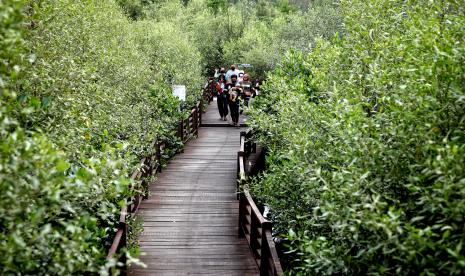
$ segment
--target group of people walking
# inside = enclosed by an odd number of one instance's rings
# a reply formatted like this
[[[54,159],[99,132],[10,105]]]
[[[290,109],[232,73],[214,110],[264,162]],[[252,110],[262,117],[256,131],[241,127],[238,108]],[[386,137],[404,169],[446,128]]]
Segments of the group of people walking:
[[[250,76],[243,71],[237,69],[235,65],[231,65],[230,69],[226,73],[224,68],[222,68],[218,71],[216,71],[214,81],[214,88],[217,99],[218,108],[221,120],[227,121],[227,117],[230,112],[231,124],[235,126],[239,126],[239,117],[242,112],[241,110],[241,106],[249,106],[250,99],[256,96],[258,91],[258,82],[254,84],[250,81]]]

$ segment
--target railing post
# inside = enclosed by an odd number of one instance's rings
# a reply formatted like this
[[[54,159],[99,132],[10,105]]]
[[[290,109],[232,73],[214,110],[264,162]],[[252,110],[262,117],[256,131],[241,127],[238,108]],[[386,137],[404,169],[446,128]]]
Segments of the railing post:
[[[196,105],[194,109],[193,120],[193,134],[197,136],[198,134],[198,106]]]
[[[237,177],[238,181],[236,183],[236,187],[237,199],[239,199],[240,185],[243,180],[244,180],[246,175],[245,170],[245,154],[243,151],[239,151],[238,153],[237,162]],[[242,162],[243,162],[241,167],[241,156],[242,158]],[[242,171],[241,169],[242,166]]]
[[[161,145],[159,140],[157,138],[156,149],[156,160],[158,164],[157,168],[157,172],[161,172],[162,171],[161,164],[162,166],[161,161],[161,155],[162,157],[161,150]]]
[[[199,111],[199,127],[202,123],[202,119],[203,115],[202,117],[203,107],[203,102],[204,101],[200,102]]]
[[[184,119],[181,119],[181,120],[178,127],[179,129],[179,137],[181,141],[181,143],[184,143]]]
[[[269,271],[273,269],[269,267],[270,261],[269,259],[272,257],[270,252],[269,251],[269,247],[267,235],[266,234],[269,230],[271,234],[272,226],[271,222],[267,221],[266,221],[262,223],[262,229],[261,227],[262,232],[261,239],[261,248],[260,269],[260,276],[268,276],[270,275]],[[274,274],[274,270],[272,274],[273,276]]]
[[[185,121],[184,125],[185,129],[185,131],[183,135],[184,140],[188,141],[187,140],[187,139],[189,135],[190,131],[189,116]],[[182,141],[184,142],[186,141]]]
[[[123,207],[121,211],[119,220],[118,225],[118,229],[122,229],[122,235],[119,243],[117,248],[117,252],[121,252],[120,249],[122,248],[126,248],[127,244],[127,237],[128,227],[126,223],[126,219],[127,215],[131,213],[131,209],[128,205],[124,207]],[[123,266],[120,270],[120,275],[126,275],[127,273],[127,266],[126,262],[127,262],[126,254],[124,252],[120,257],[119,261],[123,264]]]
[[[252,249],[252,251],[255,256],[255,257],[259,257],[258,254],[258,248],[256,247],[257,241],[257,219],[253,210],[251,210],[250,228],[250,245]]]
[[[245,215],[244,214],[244,208],[245,210],[246,206],[244,206],[246,201],[244,193],[240,193],[238,194],[239,200],[239,214],[238,235],[240,238],[244,238],[245,236],[245,234],[242,225],[242,221]]]
[[[128,227],[125,221],[123,227],[122,225],[123,233],[121,241],[121,247],[126,248],[127,246],[127,239]],[[118,275],[127,275],[127,261],[126,252],[124,252],[121,256],[121,262],[123,263],[123,267],[120,271],[120,274]]]
[[[245,237],[248,241],[251,249],[255,258],[259,258],[258,262],[261,276],[266,276],[270,275],[275,276],[284,274],[283,272],[272,236],[272,224],[262,216],[249,193],[246,189],[240,193],[238,191],[239,207],[239,226],[238,233],[239,237]],[[255,164],[250,168],[246,168],[246,156],[255,150],[255,144],[245,140],[251,135],[246,132],[241,132],[240,137],[240,150],[238,151],[237,166],[237,188],[239,191],[239,183],[246,179],[248,175],[253,175]],[[250,205],[250,231],[248,231],[249,227],[248,214],[247,209]]]
[[[201,116],[202,112],[201,108],[202,110],[201,104],[199,101],[197,104],[197,128],[200,128],[201,122]]]

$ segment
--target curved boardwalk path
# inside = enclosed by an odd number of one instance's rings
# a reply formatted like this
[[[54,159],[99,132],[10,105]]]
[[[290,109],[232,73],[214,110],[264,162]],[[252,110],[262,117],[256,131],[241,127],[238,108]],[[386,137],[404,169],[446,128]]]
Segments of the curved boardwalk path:
[[[258,275],[258,268],[245,239],[238,237],[238,201],[235,193],[237,152],[239,148],[239,137],[241,129],[229,126],[226,122],[220,122],[216,102],[212,102],[203,116],[203,124],[217,126],[215,127],[200,127],[199,137],[187,143],[184,151],[173,158],[150,188],[151,196],[140,205],[140,212],[144,220],[144,231],[139,235],[141,259],[148,268],[134,266],[129,269],[129,275]]]

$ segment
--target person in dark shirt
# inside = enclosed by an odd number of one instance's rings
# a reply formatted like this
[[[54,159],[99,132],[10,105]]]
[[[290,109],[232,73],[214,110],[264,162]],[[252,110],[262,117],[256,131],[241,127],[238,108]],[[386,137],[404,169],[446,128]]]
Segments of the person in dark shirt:
[[[228,110],[228,91],[226,87],[226,80],[224,75],[219,75],[219,76],[218,80],[215,86],[217,90],[217,103],[219,112],[221,119],[222,120],[226,121],[227,120]]]
[[[232,121],[235,126],[239,126],[239,113],[240,101],[241,89],[238,85],[237,80],[237,75],[231,75],[230,80],[230,81],[227,85],[228,92],[229,98],[228,97],[229,108],[231,113],[231,117]]]

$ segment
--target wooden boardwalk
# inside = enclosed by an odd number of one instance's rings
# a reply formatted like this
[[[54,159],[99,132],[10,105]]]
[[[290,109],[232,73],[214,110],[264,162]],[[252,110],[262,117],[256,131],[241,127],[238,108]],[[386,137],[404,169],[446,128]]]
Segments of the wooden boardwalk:
[[[140,205],[140,212],[144,220],[144,230],[139,237],[141,254],[140,258],[148,268],[134,266],[129,269],[129,275],[258,275],[258,267],[245,239],[238,237],[238,201],[236,197],[236,172],[237,152],[239,148],[239,134],[242,129],[229,126],[226,122],[220,122],[215,101],[208,108],[202,122],[217,122],[218,127],[200,127],[199,137],[187,143],[184,151],[173,158],[150,188],[151,196]]]
[[[212,103],[210,103],[209,107],[206,111],[203,118],[202,119],[202,125],[205,126],[214,127],[225,126],[229,126],[229,122],[231,122],[230,114],[228,114],[228,121],[224,121],[220,120],[220,117],[217,106],[216,98],[215,97]],[[239,117],[239,125],[244,126],[246,120],[244,115],[242,113]]]

